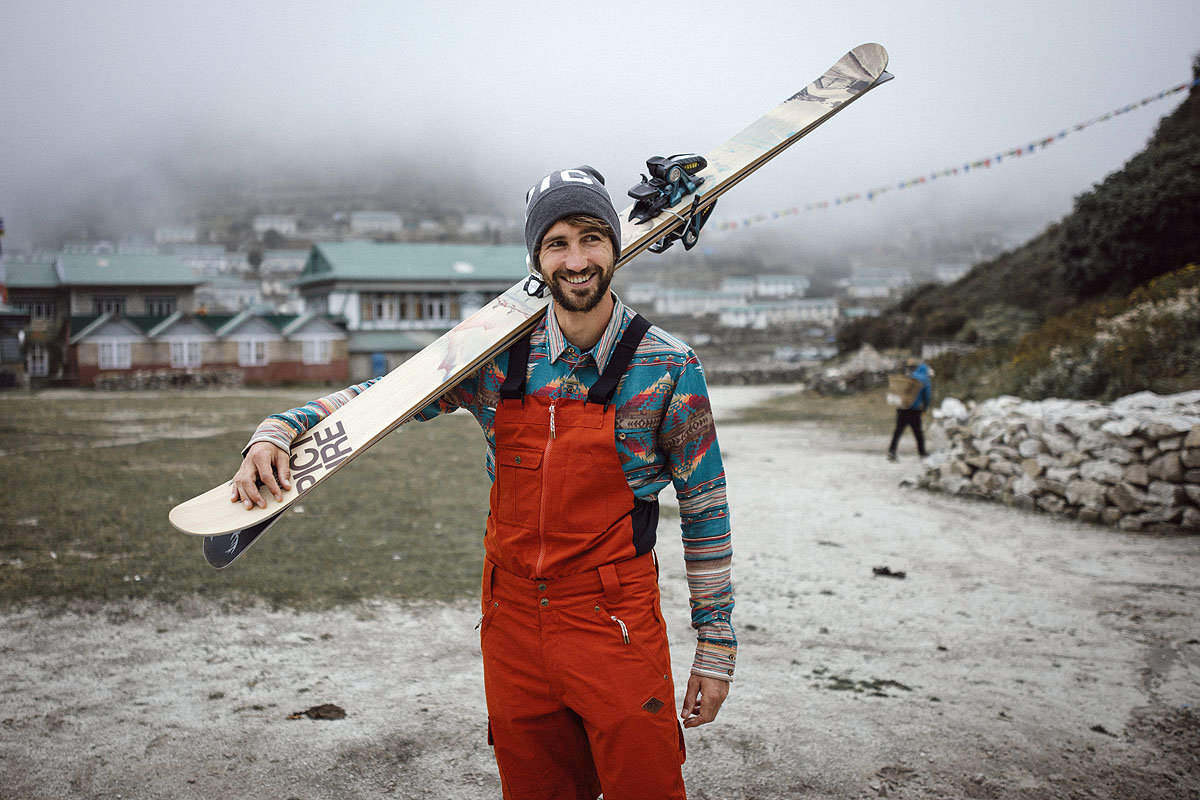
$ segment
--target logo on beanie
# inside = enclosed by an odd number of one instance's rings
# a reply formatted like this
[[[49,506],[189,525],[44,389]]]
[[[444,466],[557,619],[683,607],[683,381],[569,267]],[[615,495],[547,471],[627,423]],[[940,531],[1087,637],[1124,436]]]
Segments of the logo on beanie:
[[[595,187],[597,181],[593,179],[600,177],[582,168],[574,168],[551,173],[545,176],[541,182],[529,188],[526,198],[527,212],[535,197],[547,191],[554,186],[572,183],[584,184]],[[599,184],[603,186],[603,180],[599,178]]]

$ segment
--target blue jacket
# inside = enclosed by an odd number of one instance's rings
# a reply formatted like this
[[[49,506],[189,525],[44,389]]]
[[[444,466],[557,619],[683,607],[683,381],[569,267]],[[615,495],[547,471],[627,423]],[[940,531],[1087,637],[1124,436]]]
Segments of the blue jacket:
[[[912,378],[921,382],[922,387],[917,397],[909,408],[913,410],[923,411],[927,409],[932,399],[932,387],[930,373],[930,369],[926,363],[922,362],[918,366],[914,368],[911,374]]]

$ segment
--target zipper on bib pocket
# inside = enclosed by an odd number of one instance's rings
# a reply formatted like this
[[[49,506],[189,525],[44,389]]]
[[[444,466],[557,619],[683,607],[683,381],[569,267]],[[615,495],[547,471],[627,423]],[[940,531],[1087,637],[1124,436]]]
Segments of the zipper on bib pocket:
[[[536,574],[541,575],[546,548],[545,537],[546,498],[547,490],[545,482],[546,476],[549,470],[549,462],[552,443],[556,437],[555,426],[555,404],[551,403],[549,407],[549,436],[543,454],[543,462],[541,472],[541,483],[539,521],[539,550],[535,567]]]

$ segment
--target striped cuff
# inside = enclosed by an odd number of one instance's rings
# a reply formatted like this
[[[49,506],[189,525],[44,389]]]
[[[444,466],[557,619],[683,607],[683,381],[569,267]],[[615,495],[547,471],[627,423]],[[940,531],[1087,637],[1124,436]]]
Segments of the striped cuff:
[[[260,424],[242,452],[243,457],[251,446],[258,442],[268,442],[286,451],[290,451],[292,442],[297,434],[295,428],[277,419],[269,418]]]
[[[737,647],[729,621],[715,620],[712,622],[701,626],[691,673],[703,677],[709,677],[726,681],[732,681],[735,667]]]

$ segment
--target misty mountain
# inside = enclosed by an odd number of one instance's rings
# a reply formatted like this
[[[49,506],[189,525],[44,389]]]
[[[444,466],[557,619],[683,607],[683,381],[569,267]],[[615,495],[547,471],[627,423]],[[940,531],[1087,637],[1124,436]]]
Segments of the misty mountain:
[[[925,343],[950,342],[989,347],[1012,345],[1023,334],[1089,300],[1123,296],[1151,278],[1175,271],[1200,258],[1200,123],[1200,89],[1193,85],[1182,105],[1162,120],[1148,146],[1119,170],[1076,199],[1072,213],[1020,247],[979,264],[957,282],[945,286],[919,285],[879,317],[850,324],[840,336],[839,345],[846,352],[868,342],[876,347],[918,349]],[[1193,75],[1200,78],[1200,55],[1193,64]]]

